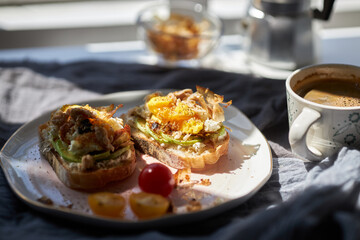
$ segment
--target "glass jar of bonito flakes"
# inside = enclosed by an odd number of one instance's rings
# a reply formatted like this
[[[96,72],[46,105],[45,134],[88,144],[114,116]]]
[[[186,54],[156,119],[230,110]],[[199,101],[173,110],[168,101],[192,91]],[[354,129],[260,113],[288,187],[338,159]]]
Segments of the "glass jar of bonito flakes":
[[[140,11],[137,21],[140,36],[145,42],[148,48],[164,61],[173,62],[185,60],[201,59],[213,50],[219,41],[223,30],[222,24],[219,18],[205,10],[201,4],[188,1],[172,1],[174,2],[154,5]]]

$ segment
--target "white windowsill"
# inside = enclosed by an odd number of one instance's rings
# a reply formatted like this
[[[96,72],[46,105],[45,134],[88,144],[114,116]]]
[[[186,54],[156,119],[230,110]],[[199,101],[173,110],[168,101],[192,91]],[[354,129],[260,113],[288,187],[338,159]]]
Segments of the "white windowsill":
[[[146,6],[154,3],[154,0],[123,0],[121,1],[105,1],[73,2],[42,4],[25,5],[19,6],[0,7],[0,33],[2,37],[2,41],[0,41],[0,49],[49,46],[80,45],[90,43],[112,42],[119,41],[131,41],[137,39],[136,26],[135,27],[137,13]],[[213,12],[223,19],[226,27],[226,34],[236,34],[236,25],[241,17],[244,16],[247,6],[246,1],[236,0],[208,0],[208,4],[209,10]],[[332,28],[360,26],[360,0],[348,0],[339,5],[339,1],[335,2],[333,15],[329,22],[324,23],[324,28]]]
[[[44,4],[38,4],[14,6],[0,7],[0,29],[10,31],[29,30],[52,29],[75,28],[86,27],[109,26],[135,24],[137,13],[146,6],[162,1],[146,0],[138,0],[136,1],[101,1],[79,2],[71,2]],[[237,18],[243,15],[246,5],[244,0],[221,0],[213,1],[209,0],[209,9],[224,19]]]
[[[77,28],[121,25],[134,24],[136,20],[136,13],[149,3],[149,1],[91,1],[89,2],[81,2],[59,3],[12,6],[0,8],[0,28],[9,31],[29,30],[52,29],[56,29]]]
[[[136,20],[136,16],[139,11],[146,6],[158,1],[147,0],[127,1],[100,1],[55,3],[12,6],[0,7],[0,29],[9,31],[24,30],[54,29],[88,27],[121,25],[134,24]],[[245,0],[209,0],[209,10],[215,13],[223,19],[235,19],[244,15],[247,5]],[[339,1],[335,2],[334,10],[334,14],[349,13],[353,13],[358,12],[360,15],[360,1],[356,0],[347,0],[339,4]],[[357,19],[358,24],[360,25],[360,21]]]

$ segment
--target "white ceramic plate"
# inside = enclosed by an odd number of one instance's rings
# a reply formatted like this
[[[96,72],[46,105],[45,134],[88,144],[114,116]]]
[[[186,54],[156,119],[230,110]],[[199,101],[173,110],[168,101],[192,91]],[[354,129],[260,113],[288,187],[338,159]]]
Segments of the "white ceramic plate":
[[[14,133],[4,146],[0,154],[2,167],[9,185],[19,198],[31,206],[41,211],[79,221],[109,226],[130,228],[163,226],[195,221],[223,212],[241,204],[257,192],[268,180],[272,171],[272,160],[271,151],[267,142],[262,134],[241,111],[231,106],[225,109],[226,126],[231,128],[228,156],[223,157],[214,165],[208,167],[203,171],[192,173],[190,178],[195,181],[208,180],[212,183],[208,186],[196,183],[191,189],[187,188],[175,190],[170,196],[174,203],[177,213],[151,220],[137,220],[128,207],[125,212],[125,219],[109,219],[93,215],[87,204],[87,197],[89,193],[73,190],[66,187],[60,182],[49,164],[39,153],[37,129],[39,125],[47,121],[50,116],[50,112],[24,125]],[[152,92],[151,90],[114,93],[86,103],[92,106],[99,106],[122,103],[124,107],[118,111],[117,115],[120,115],[136,105],[142,104],[144,96]],[[124,181],[108,185],[104,191],[111,191],[124,194],[125,196],[133,191],[139,191],[137,184],[137,177],[142,167],[149,162],[158,161],[148,156],[144,155],[138,157],[137,168],[132,176]],[[186,206],[193,197],[201,202],[202,210],[188,213]],[[52,204],[44,203],[38,199],[51,200]]]

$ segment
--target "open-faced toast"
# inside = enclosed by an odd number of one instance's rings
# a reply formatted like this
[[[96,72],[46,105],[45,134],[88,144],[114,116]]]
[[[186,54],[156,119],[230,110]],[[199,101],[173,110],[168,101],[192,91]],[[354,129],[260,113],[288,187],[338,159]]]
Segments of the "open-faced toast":
[[[223,97],[212,92],[208,89],[197,86],[197,90],[195,93],[190,89],[172,92],[164,96],[160,93],[154,93],[147,96],[143,105],[133,108],[123,117],[126,123],[130,125],[132,129],[132,137],[136,147],[143,152],[152,156],[172,167],[179,169],[186,168],[199,169],[204,168],[206,164],[213,164],[217,162],[221,156],[227,154],[229,141],[229,135],[223,124],[224,118],[224,114],[222,106],[227,107],[232,102],[223,103]]]
[[[52,167],[59,178],[66,186],[77,189],[95,189],[105,186],[107,183],[124,179],[131,175],[134,171],[136,158],[133,143],[130,138],[130,127],[123,124],[123,119],[112,117],[116,110],[113,105],[107,107],[93,108],[89,106],[70,105],[66,105],[61,108],[53,112],[49,121],[39,126],[40,151]]]

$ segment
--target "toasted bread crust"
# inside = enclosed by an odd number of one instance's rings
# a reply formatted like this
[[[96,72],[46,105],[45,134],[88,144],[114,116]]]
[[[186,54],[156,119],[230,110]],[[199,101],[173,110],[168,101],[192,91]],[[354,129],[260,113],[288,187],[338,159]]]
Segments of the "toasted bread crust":
[[[69,165],[53,148],[47,149],[49,145],[46,141],[46,139],[42,136],[41,131],[45,126],[43,125],[39,127],[40,144],[39,145],[40,151],[45,158],[49,163],[60,180],[67,186],[71,188],[82,190],[86,190],[95,189],[103,187],[107,184],[114,181],[119,181],[124,179],[130,176],[133,172],[135,168],[136,164],[136,157],[135,150],[132,145],[130,149],[131,153],[129,159],[125,161],[121,161],[119,165],[109,168],[105,168],[93,170],[86,171],[74,170],[70,169]]]
[[[222,155],[226,155],[228,151],[228,146],[230,138],[228,132],[224,139],[212,148],[207,150],[200,154],[186,152],[172,148],[167,148],[163,147],[156,141],[151,139],[137,129],[132,129],[132,135],[136,148],[146,154],[150,155],[169,166],[178,169],[190,168],[195,169],[200,169],[204,168],[206,164],[213,164],[217,162]]]

